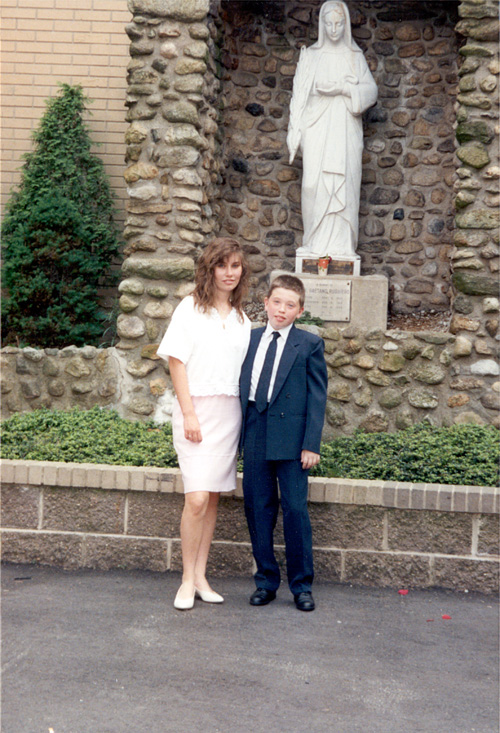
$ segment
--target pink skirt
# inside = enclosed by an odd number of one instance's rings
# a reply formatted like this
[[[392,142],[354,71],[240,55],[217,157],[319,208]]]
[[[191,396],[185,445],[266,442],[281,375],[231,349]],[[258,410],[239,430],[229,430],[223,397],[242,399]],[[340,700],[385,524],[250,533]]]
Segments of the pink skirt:
[[[183,480],[185,493],[196,491],[221,492],[233,491],[236,487],[236,468],[238,445],[241,427],[241,405],[238,397],[225,395],[192,397],[193,405],[201,427],[202,441],[198,443],[187,440],[184,435],[183,417],[177,399],[174,400],[172,423],[174,447],[177,453]]]

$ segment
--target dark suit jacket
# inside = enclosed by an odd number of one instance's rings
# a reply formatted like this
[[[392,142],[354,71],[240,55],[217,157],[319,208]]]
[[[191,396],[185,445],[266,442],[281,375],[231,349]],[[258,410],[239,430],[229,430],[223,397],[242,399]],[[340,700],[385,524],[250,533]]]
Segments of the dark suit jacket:
[[[327,371],[324,355],[324,343],[321,338],[304,330],[292,326],[281,357],[272,394],[267,413],[266,460],[287,460],[300,459],[301,450],[308,450],[319,454],[327,395]],[[254,358],[262,335],[265,329],[261,327],[252,331],[248,352],[242,367],[240,382],[240,396],[242,404],[243,422],[241,447],[244,443],[245,423]]]

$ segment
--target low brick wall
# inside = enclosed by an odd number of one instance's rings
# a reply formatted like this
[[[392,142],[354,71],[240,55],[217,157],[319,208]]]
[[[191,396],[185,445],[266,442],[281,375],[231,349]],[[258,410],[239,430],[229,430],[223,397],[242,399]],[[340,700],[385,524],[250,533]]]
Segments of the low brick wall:
[[[499,490],[492,487],[461,486],[338,479],[311,478],[309,493],[317,579],[362,585],[399,587],[435,587],[486,592],[498,591],[499,531]],[[180,470],[155,468],[3,460],[2,465],[2,535],[3,561],[54,565],[66,568],[111,568],[144,569],[161,572],[181,570],[179,526],[183,503]],[[253,562],[243,509],[241,477],[235,493],[221,498],[218,521],[208,569],[211,575],[251,575]],[[276,537],[280,559],[284,563],[283,534],[279,524]]]

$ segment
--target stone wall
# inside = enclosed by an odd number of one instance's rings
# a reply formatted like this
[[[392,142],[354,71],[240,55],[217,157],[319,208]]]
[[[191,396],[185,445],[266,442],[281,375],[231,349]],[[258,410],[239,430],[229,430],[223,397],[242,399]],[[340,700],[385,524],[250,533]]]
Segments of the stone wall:
[[[497,301],[484,296],[498,296],[500,198],[499,193],[500,166],[499,151],[499,101],[498,78],[500,70],[498,52],[499,25],[498,21],[499,5],[493,0],[464,0],[460,6],[461,19],[456,30],[468,39],[459,51],[463,60],[459,72],[460,77],[458,98],[456,135],[460,146],[457,151],[459,162],[455,186],[457,215],[453,255],[453,283],[456,294],[451,329],[455,332],[467,332],[468,336],[482,334],[483,353],[498,356],[498,314]]]
[[[310,480],[309,504],[313,533],[316,579],[373,586],[417,588],[437,587],[490,593],[498,590],[498,492],[495,488],[449,486],[314,478]],[[2,539],[3,561],[44,564],[72,568],[117,568],[181,572],[179,525],[183,502],[180,471],[173,469],[117,467],[76,464],[2,461]],[[252,576],[252,555],[242,503],[241,476],[235,493],[221,499],[215,536],[209,559],[210,575]],[[277,552],[282,565],[285,560],[281,521],[276,530]]]
[[[500,402],[500,368],[486,348],[484,338],[478,334],[473,337],[449,333],[366,330],[346,328],[304,326],[324,338],[329,377],[328,400],[324,437],[352,433],[357,427],[372,432],[395,431],[425,420],[439,426],[460,423],[492,424],[500,428],[498,413]],[[37,350],[8,347],[2,350],[2,418],[16,412],[39,408],[66,409],[76,405],[87,409],[97,404],[115,408],[124,416],[151,417],[162,423],[170,417],[172,404],[172,388],[166,364],[152,353],[138,360],[126,359],[119,349],[97,349],[93,347]],[[151,398],[143,398],[138,376],[148,381]],[[490,301],[495,305],[494,298],[483,300],[483,307],[488,311]]]

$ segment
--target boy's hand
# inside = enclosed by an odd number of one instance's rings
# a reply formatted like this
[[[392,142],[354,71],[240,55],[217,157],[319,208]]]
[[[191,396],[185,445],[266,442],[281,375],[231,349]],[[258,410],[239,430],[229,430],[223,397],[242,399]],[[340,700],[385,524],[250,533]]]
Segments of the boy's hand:
[[[318,464],[320,460],[320,455],[316,453],[306,450],[302,450],[301,455],[301,460],[302,468],[305,470],[309,469]]]

